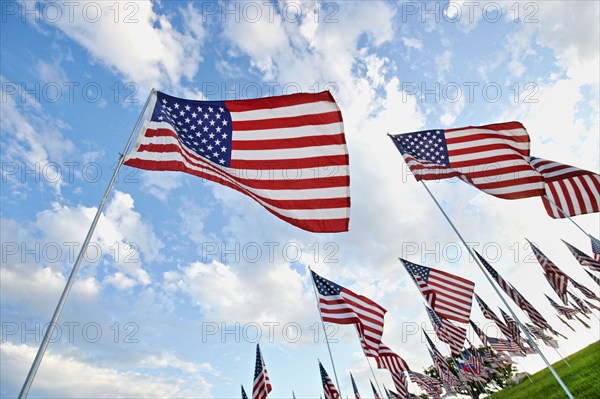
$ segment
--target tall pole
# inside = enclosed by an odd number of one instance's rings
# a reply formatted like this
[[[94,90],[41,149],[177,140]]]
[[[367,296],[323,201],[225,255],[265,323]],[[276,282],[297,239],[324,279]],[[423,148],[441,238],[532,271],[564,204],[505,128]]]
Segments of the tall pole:
[[[129,149],[139,125],[151,99],[156,91],[152,89],[140,114],[122,153],[120,155],[119,160],[107,187],[78,255],[55,310],[39,348],[21,390],[19,394],[19,399],[23,399],[27,397],[30,388],[32,384],[46,350],[55,327],[61,314],[68,296],[72,287],[88,246],[113,185],[117,178],[118,172],[124,161],[125,156]]]
[[[339,383],[335,366],[333,359],[331,350],[324,323],[321,311],[319,304],[319,300],[315,283],[311,273],[310,274],[316,300],[317,307],[320,317],[321,323],[324,333],[324,335],[332,365],[334,376],[336,381],[337,389],[341,396],[341,392]],[[308,269],[310,273],[312,270],[309,265]]]
[[[574,399],[574,398],[570,391],[556,372],[533,339],[527,329],[523,325],[505,299],[501,294],[496,286],[490,277],[485,271],[483,266],[479,260],[472,251],[444,210],[427,186],[424,181],[420,181],[426,190],[446,219],[449,224],[457,235],[471,256],[476,262],[480,269],[494,289],[497,294],[508,309],[513,317],[527,337],[530,343],[537,351],[561,387],[570,399]]]

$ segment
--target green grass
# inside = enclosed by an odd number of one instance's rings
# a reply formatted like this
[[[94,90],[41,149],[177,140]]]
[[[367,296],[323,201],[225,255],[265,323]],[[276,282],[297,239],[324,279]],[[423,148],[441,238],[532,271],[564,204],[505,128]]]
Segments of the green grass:
[[[600,341],[599,341],[566,358],[572,368],[568,367],[562,360],[553,364],[554,368],[573,395],[575,399],[600,399]],[[567,398],[566,394],[547,368],[531,376],[533,384],[527,379],[518,385],[492,394],[492,399],[535,399],[540,398],[544,399]]]

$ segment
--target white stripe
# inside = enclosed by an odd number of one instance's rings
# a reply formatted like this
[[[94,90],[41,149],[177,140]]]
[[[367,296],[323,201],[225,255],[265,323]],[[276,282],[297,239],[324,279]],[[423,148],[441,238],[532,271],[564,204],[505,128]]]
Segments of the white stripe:
[[[314,157],[319,157],[341,155],[346,155],[346,145],[320,145],[313,147],[304,147],[284,149],[254,150],[232,150],[232,160],[285,160],[291,163],[297,160]]]
[[[529,142],[517,142],[499,139],[497,138],[486,138],[484,139],[474,140],[470,141],[455,143],[451,143],[447,144],[448,150],[450,152],[455,150],[469,148],[475,151],[477,147],[481,146],[497,144],[501,144],[509,147],[516,150],[529,150]],[[506,152],[506,148],[502,151]]]
[[[278,118],[290,117],[306,115],[322,114],[322,113],[338,111],[339,109],[335,103],[327,101],[322,101],[283,107],[272,108],[234,112],[230,112],[231,114],[232,121],[243,121],[260,120]]]
[[[506,136],[506,140],[512,141],[514,137],[515,138],[523,137],[528,138],[529,136],[524,128],[520,128],[505,130],[498,130],[486,129],[475,127],[461,130],[451,131],[444,131],[445,136],[451,138],[466,137],[479,134],[494,134]]]
[[[457,155],[450,155],[450,161],[451,165],[456,162],[471,161],[479,161],[481,165],[490,165],[489,159],[488,158],[496,156],[505,156],[507,151],[504,149],[495,149],[491,150],[484,150],[465,154]],[[503,162],[509,162],[513,165],[517,164],[528,165],[529,167],[529,163],[525,159],[519,160],[514,160],[502,161]],[[502,162],[495,162],[491,165],[496,165]],[[514,155],[521,155],[516,153]]]
[[[339,122],[329,124],[293,127],[272,129],[250,130],[239,130],[234,132],[234,141],[264,140],[275,139],[300,138],[304,137],[332,135],[341,134],[343,131],[343,124]]]

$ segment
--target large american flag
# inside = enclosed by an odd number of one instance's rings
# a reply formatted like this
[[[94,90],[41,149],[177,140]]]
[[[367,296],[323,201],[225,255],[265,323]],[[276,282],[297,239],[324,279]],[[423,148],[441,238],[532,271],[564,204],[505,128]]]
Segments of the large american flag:
[[[252,394],[252,399],[266,399],[268,395],[272,388],[265,364],[260,350],[259,344],[257,344],[256,351],[256,359],[255,366],[253,387]]]
[[[350,290],[322,277],[311,271],[312,277],[318,292],[319,300],[319,308],[324,321],[339,324],[355,324],[359,332],[359,336],[363,336],[364,352],[370,356],[377,356],[383,332],[385,309],[367,297],[357,294]]]
[[[431,308],[440,316],[447,319],[463,323],[468,322],[471,309],[474,286],[473,282],[453,274],[440,270],[418,265],[403,259],[399,259],[411,276]]]
[[[327,373],[320,361],[319,362],[319,366],[322,384],[324,391],[324,399],[339,399],[340,395],[336,387]]]
[[[544,178],[545,195],[542,199],[548,215],[554,218],[563,218],[567,216],[573,216],[591,213],[600,211],[600,175],[590,171],[581,169],[568,165],[535,157],[531,157],[531,164]]]
[[[567,275],[564,273],[532,243],[527,239],[539,263],[542,267],[544,271],[544,274],[548,282],[565,305],[568,305],[568,297],[566,293],[568,282]]]
[[[485,268],[502,289],[513,301],[517,305],[525,312],[534,324],[540,328],[553,329],[545,319],[522,294],[508,282],[502,278],[500,274],[489,264],[485,258],[476,251],[475,252]]]
[[[426,307],[426,310],[438,338],[449,345],[452,355],[456,356],[460,355],[466,336],[466,328],[461,326],[456,325],[449,321],[441,317],[428,307]]]
[[[352,375],[352,373],[350,373],[351,382],[353,390],[355,397],[355,399],[361,399],[361,397],[358,390],[357,386],[354,379]]]
[[[232,188],[250,197],[276,216],[300,228],[315,232],[342,232],[348,230],[350,204],[348,155],[341,112],[330,92],[296,94],[248,100],[218,101],[201,101],[181,99],[157,91],[134,149],[126,158],[125,165],[150,170],[182,171]]]
[[[563,242],[569,249],[580,264],[584,267],[586,267],[593,271],[600,272],[600,263],[572,245],[563,240]]]
[[[527,131],[520,122],[507,122],[482,126],[471,126],[446,130],[436,129],[390,136],[403,156],[408,166],[417,180],[436,180],[457,177],[485,192],[500,198],[517,199],[544,195],[543,177],[529,164],[530,141]]]

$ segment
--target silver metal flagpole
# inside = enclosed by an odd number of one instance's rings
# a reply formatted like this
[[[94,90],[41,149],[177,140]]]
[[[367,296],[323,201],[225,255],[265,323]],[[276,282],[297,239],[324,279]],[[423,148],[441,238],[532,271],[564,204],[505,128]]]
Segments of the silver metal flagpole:
[[[551,365],[531,336],[528,330],[523,325],[496,286],[490,276],[486,273],[482,264],[472,251],[444,210],[423,180],[421,182],[423,186],[433,200],[448,222],[480,269],[494,289],[497,294],[508,309],[513,317],[527,337],[530,343],[537,351],[559,384],[570,399],[574,399],[574,398],[570,391],[555,370]]]
[[[119,160],[92,222],[63,291],[34,360],[19,394],[19,399],[23,399],[27,397],[29,390],[37,372],[55,327],[61,314],[68,296],[73,285],[78,271],[98,221],[117,176],[118,172],[124,161],[124,158],[130,147],[134,136],[151,99],[156,91],[152,89],[140,114],[122,153],[120,155]]]
[[[320,307],[319,306],[319,300],[315,283],[311,273],[310,273],[311,279],[313,286],[316,302],[317,308],[319,313],[322,326],[324,332],[325,340],[327,345],[330,358],[332,365],[334,376],[336,380],[336,383],[339,394],[342,396],[335,366],[333,359],[331,350],[324,323]],[[309,272],[312,272],[312,271],[309,265],[308,268]]]

